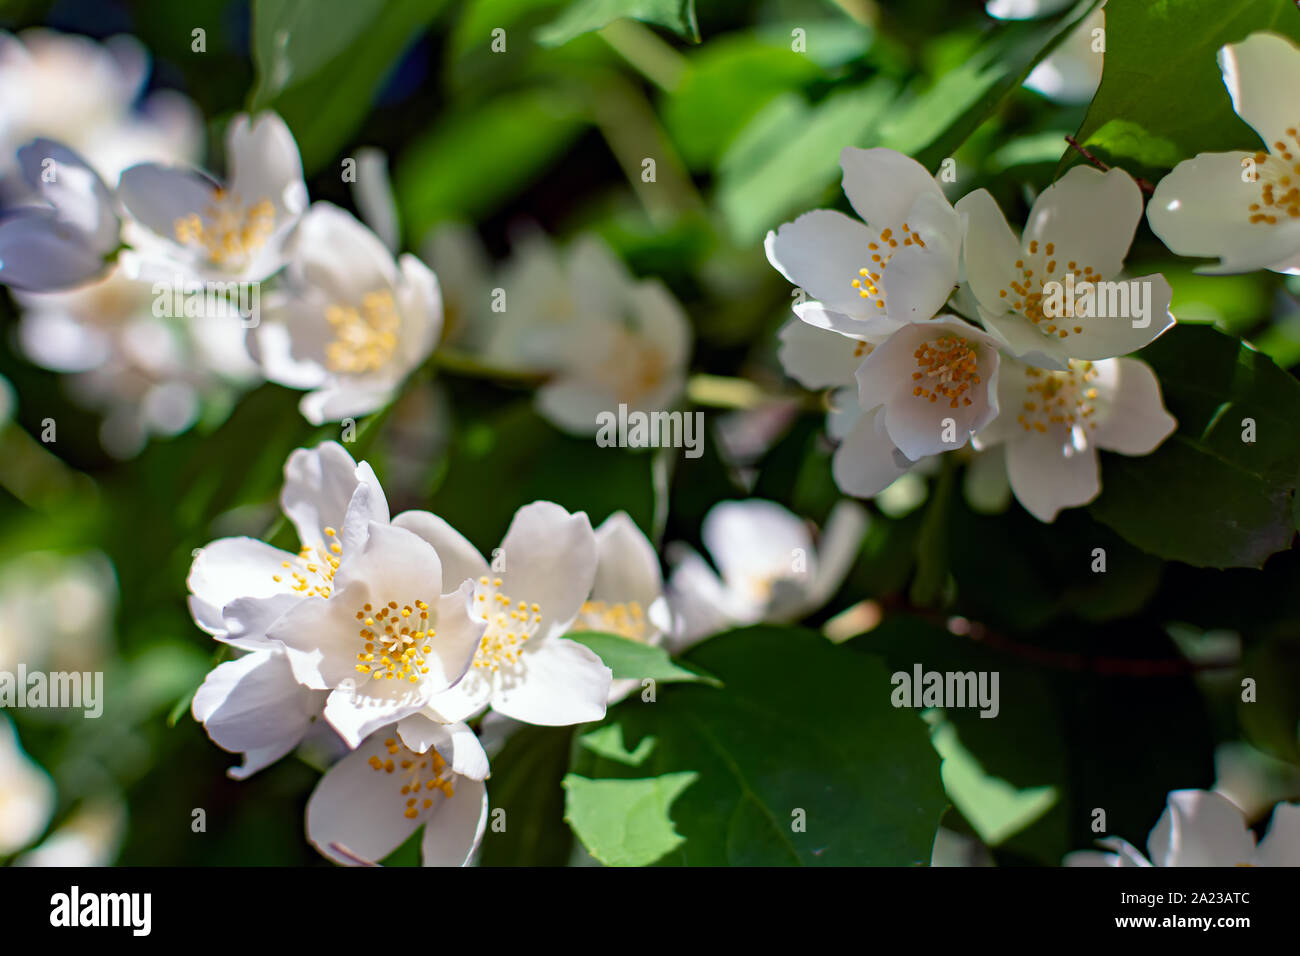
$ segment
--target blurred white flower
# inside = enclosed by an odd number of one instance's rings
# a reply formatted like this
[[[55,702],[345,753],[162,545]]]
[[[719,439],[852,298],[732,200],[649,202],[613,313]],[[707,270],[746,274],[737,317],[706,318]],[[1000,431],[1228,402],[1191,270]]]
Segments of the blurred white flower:
[[[21,662],[30,671],[82,671],[98,669],[110,646],[118,586],[111,562],[99,551],[67,556],[50,552],[30,552],[0,567],[0,671],[14,671]],[[38,620],[43,624],[38,630],[31,623]]]
[[[374,864],[398,848],[422,825],[421,859],[425,866],[465,866],[471,862],[487,825],[488,801],[483,781],[488,773],[488,760],[473,731],[463,724],[441,724],[418,714],[374,733],[327,771],[315,788],[307,804],[306,827],[309,840],[324,856],[344,865]]]
[[[754,499],[718,503],[706,515],[701,531],[701,539],[721,574],[716,573],[696,551],[682,544],[669,549],[669,560],[674,566],[668,585],[668,598],[675,624],[668,643],[676,653],[719,631],[760,622],[791,622],[821,607],[835,593],[849,571],[865,535],[868,520],[865,512],[856,502],[842,501],[833,508],[819,541],[815,545],[807,523],[775,502]]]
[[[483,353],[501,315],[491,311],[493,280],[491,263],[473,226],[459,222],[447,222],[432,229],[424,240],[420,256],[434,271],[439,278],[443,307],[442,344],[473,354]]]
[[[613,634],[651,646],[660,646],[671,624],[658,557],[650,541],[626,513],[621,511],[613,514],[595,529],[598,558],[595,576],[590,595],[583,605],[569,632],[599,632]],[[608,702],[612,704],[622,699],[641,683],[634,679],[615,679],[611,685]]]
[[[466,720],[488,708],[523,722],[542,725],[565,725],[602,719],[613,675],[596,654],[577,642],[563,638],[591,593],[597,566],[597,542],[586,513],[571,514],[555,503],[538,501],[518,509],[491,564],[444,520],[425,511],[408,511],[395,518],[393,524],[419,534],[436,549],[446,582],[472,582],[475,615],[487,625],[469,671],[459,683],[434,698],[427,713],[445,721]]]
[[[81,154],[105,181],[115,184],[123,169],[140,162],[194,162],[202,144],[202,120],[194,104],[182,94],[167,90],[154,92],[140,99],[149,71],[149,54],[134,37],[119,35],[100,43],[83,36],[63,34],[48,29],[31,29],[18,36],[0,32],[0,177],[8,173],[16,147],[33,138],[43,137],[63,142]]]
[[[306,391],[299,409],[312,425],[367,414],[386,404],[409,373],[430,355],[441,331],[441,302],[437,278],[418,258],[407,253],[395,261],[383,243],[354,217],[329,203],[317,202],[303,218],[289,248],[290,258],[282,286],[266,297],[261,321],[249,334],[249,349],[269,380]]]
[[[15,865],[34,867],[101,867],[113,865],[126,829],[127,805],[116,795],[99,794],[87,801],[39,845],[24,853],[15,860]]]
[[[230,180],[223,186],[198,169],[150,163],[134,165],[122,173],[117,195],[140,228],[128,231],[135,250],[131,260],[142,277],[169,280],[177,271],[211,280],[262,281],[285,265],[285,242],[307,208],[307,194],[298,148],[285,122],[269,111],[254,118],[241,113],[232,120],[226,133],[226,160]]]
[[[1150,367],[1139,359],[1123,358],[1092,362],[1073,360],[1065,371],[1038,368],[1004,357],[999,384],[1001,415],[974,437],[978,449],[1005,443],[1008,479],[1017,500],[1040,521],[1052,522],[1061,509],[1089,503],[1100,491],[1099,448],[1134,456],[1149,454],[1174,431],[1178,423],[1164,410],[1159,384]]]
[[[221,314],[191,318],[156,315],[158,296],[150,283],[130,277],[119,266],[102,279],[71,291],[46,293],[14,293],[21,312],[17,333],[18,345],[29,360],[51,370],[66,373],[65,384],[77,402],[104,414],[100,440],[109,452],[122,459],[138,453],[151,435],[173,435],[188,429],[198,417],[202,400],[221,397],[252,383],[258,371],[243,348],[244,329],[236,314]]]
[[[930,319],[940,310],[957,285],[961,232],[960,221],[932,175],[915,160],[887,148],[863,149],[847,147],[841,153],[844,192],[862,221],[831,210],[811,211],[767,234],[765,246],[769,263],[814,300],[796,305],[794,310],[804,322],[853,336],[872,336],[902,323]]]
[[[27,846],[43,832],[53,812],[55,801],[55,787],[49,775],[23,751],[14,726],[4,714],[0,712],[0,857],[9,855]]]
[[[1148,836],[1146,857],[1131,844],[1119,837],[1108,837],[1097,842],[1112,852],[1076,851],[1066,856],[1064,865],[1102,867],[1167,867],[1300,866],[1300,803],[1280,803],[1275,807],[1268,832],[1258,845],[1240,810],[1222,795],[1211,791],[1180,790],[1169,793],[1166,809]]]
[[[17,289],[41,292],[73,288],[101,276],[111,268],[110,258],[120,243],[121,226],[112,192],[79,155],[57,142],[38,138],[17,151],[23,177],[42,204],[18,206],[0,225],[0,281]]]
[[[1180,163],[1158,183],[1147,209],[1148,224],[1170,249],[1181,256],[1219,257],[1219,263],[1197,269],[1211,273],[1247,272],[1262,268],[1300,275],[1300,119],[1295,108],[1295,92],[1300,86],[1300,51],[1290,39],[1276,34],[1259,32],[1219,50],[1218,61],[1234,110],[1262,138],[1265,148],[1251,152],[1202,153]]]
[[[990,193],[980,188],[956,202],[964,233],[963,255],[966,278],[977,301],[980,321],[1013,355],[1046,367],[1063,369],[1070,358],[1093,360],[1126,355],[1147,345],[1175,323],[1168,310],[1171,292],[1168,282],[1159,273],[1116,284],[1142,213],[1142,194],[1129,174],[1116,168],[1104,173],[1090,167],[1076,166],[1040,194],[1032,206],[1022,238],[1017,239]]]

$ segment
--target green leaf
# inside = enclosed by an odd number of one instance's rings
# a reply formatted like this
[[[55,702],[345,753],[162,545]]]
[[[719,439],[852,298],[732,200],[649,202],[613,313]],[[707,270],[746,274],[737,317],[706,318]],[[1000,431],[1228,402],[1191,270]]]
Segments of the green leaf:
[[[574,774],[567,774],[562,783],[565,793],[565,818],[593,857],[609,866],[645,866],[657,861],[681,844],[684,840],[674,829],[668,810],[681,793],[696,781],[698,774],[683,771],[646,779],[593,780]]]
[[[411,235],[423,235],[428,228],[444,218],[480,219],[494,212],[500,203],[528,184],[572,143],[584,127],[587,120],[577,106],[561,95],[541,88],[505,95],[446,116],[424,136],[414,141],[398,159],[394,175],[395,189],[403,221],[410,224]]]
[[[809,106],[794,92],[774,97],[736,137],[719,164],[719,184],[716,201],[737,244],[758,243],[769,229],[777,228],[784,219],[823,200],[829,188],[839,179],[839,156],[846,145],[873,145],[871,132],[892,101],[896,88],[892,80],[879,78],[865,86],[837,91],[813,108]]]
[[[888,122],[882,126],[882,144],[908,154],[932,170],[948,157],[982,124],[1045,57],[1091,12],[1095,4],[1091,4],[1051,20],[998,23],[989,39],[954,68],[942,74],[928,89],[892,111]]]
[[[632,698],[610,711],[602,727],[619,726],[621,751],[654,737],[653,750],[633,768],[625,758],[605,759],[591,746],[576,749],[571,771],[593,781],[695,774],[699,777],[671,806],[671,820],[684,842],[661,860],[680,865],[911,865],[928,862],[935,830],[946,803],[939,776],[939,762],[919,714],[890,705],[891,679],[880,659],[831,644],[819,635],[803,629],[760,626],[729,632],[706,641],[691,652],[689,661],[718,675],[726,686],[720,690],[685,684],[664,689],[653,704]],[[574,825],[585,844],[591,835]],[[601,813],[616,813],[613,804]]]
[[[383,9],[385,0],[254,0],[252,7],[252,54],[257,73],[257,84],[253,99],[253,109],[259,109],[284,90],[311,77],[337,55],[343,52]]]
[[[716,679],[679,665],[672,661],[666,649],[649,645],[614,634],[595,632],[570,632],[566,637],[589,648],[612,670],[615,679],[654,680],[658,682],[702,682],[720,687]]]
[[[526,725],[512,733],[502,750],[492,758],[492,774],[488,783],[491,808],[505,811],[505,827],[502,831],[490,825],[485,832],[480,853],[480,864],[486,866],[563,866],[568,862],[572,840],[571,832],[562,823],[564,799],[561,783],[568,762],[572,736],[572,727],[546,727]]]
[[[365,119],[390,72],[407,48],[422,34],[443,6],[444,0],[390,0],[361,33],[346,34],[353,42],[303,81],[293,83],[268,100],[259,88],[253,101],[259,106],[276,110],[285,119],[297,140],[305,168],[309,175],[337,155],[339,150],[349,143]]]
[[[582,735],[578,741],[580,745],[603,757],[631,766],[640,766],[654,749],[656,737],[644,737],[635,749],[629,750],[624,743],[621,724],[604,725]]]
[[[663,121],[685,163],[693,169],[704,169],[716,159],[758,111],[780,93],[802,87],[824,74],[808,57],[791,51],[787,32],[780,47],[751,35],[730,35],[702,47],[690,56],[682,80],[662,104]]]
[[[1178,430],[1149,456],[1131,457],[1107,454],[1103,463],[1103,493],[1091,507],[1091,513],[1138,547],[1164,558],[1206,567],[1260,567],[1270,555],[1288,548],[1296,531],[1292,508],[1300,473],[1300,443],[1296,431],[1300,418],[1300,383],[1259,352],[1207,326],[1177,326],[1140,353],[1159,376],[1166,406],[1179,422]],[[1254,421],[1255,441],[1243,441],[1246,418]]]
[[[629,18],[667,28],[690,42],[699,43],[700,39],[694,0],[576,0],[562,15],[537,32],[535,39],[543,46],[559,46],[582,34],[600,29],[616,19]]]
[[[1259,137],[1234,114],[1215,56],[1222,45],[1240,41],[1254,31],[1269,30],[1300,39],[1300,14],[1291,0],[1153,0],[1149,2],[1111,3],[1106,9],[1106,48],[1101,85],[1075,138],[1108,162],[1123,165],[1136,175],[1158,173],[1199,152],[1256,148]]]

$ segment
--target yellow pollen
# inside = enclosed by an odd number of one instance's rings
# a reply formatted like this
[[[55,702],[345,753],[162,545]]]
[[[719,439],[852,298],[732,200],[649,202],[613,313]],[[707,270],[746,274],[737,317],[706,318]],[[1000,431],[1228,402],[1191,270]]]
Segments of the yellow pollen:
[[[211,263],[228,268],[241,268],[265,243],[274,230],[275,210],[269,199],[263,198],[247,206],[238,195],[216,189],[210,203],[201,211],[176,218],[173,225],[175,239],[182,245],[196,247]]]
[[[356,374],[380,370],[390,361],[397,347],[401,320],[391,293],[387,291],[372,291],[364,295],[359,308],[349,305],[330,304],[325,311],[325,318],[334,331],[335,339],[325,346],[326,365],[331,371]]]

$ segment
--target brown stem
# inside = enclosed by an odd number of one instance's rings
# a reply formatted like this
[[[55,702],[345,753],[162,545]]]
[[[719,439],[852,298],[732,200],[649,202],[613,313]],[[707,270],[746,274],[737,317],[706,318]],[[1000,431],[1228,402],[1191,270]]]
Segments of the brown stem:
[[[1095,167],[1104,172],[1112,167],[1094,155],[1091,151],[1081,144],[1071,135],[1066,135],[1064,140],[1088,162]],[[1155,186],[1148,181],[1139,177],[1133,177],[1140,190],[1148,196],[1153,194]]]

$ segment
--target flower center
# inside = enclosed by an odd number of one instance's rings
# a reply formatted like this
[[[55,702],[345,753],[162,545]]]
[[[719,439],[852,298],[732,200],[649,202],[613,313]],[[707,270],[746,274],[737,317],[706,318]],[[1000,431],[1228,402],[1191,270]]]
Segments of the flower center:
[[[1097,426],[1094,417],[1096,410],[1097,389],[1089,384],[1098,376],[1094,363],[1077,360],[1070,360],[1068,369],[1063,371],[1047,370],[1031,367],[1025,370],[1028,380],[1022,410],[1017,419],[1024,430],[1045,433],[1053,426],[1065,426],[1071,429],[1087,427],[1094,430]]]
[[[330,371],[354,374],[375,371],[387,364],[396,349],[401,320],[391,293],[385,290],[376,290],[363,295],[360,309],[353,306],[336,304],[326,307],[325,318],[334,331],[335,337],[325,348],[326,364]]]
[[[579,616],[571,630],[578,631],[592,631],[616,634],[634,641],[645,643],[649,635],[649,628],[642,606],[636,601],[612,603],[601,601],[587,601],[582,605]]]
[[[900,244],[892,229],[887,227],[880,233],[878,241],[869,242],[867,246],[870,256],[871,266],[859,270],[859,277],[852,280],[852,287],[857,289],[861,298],[873,300],[875,307],[883,310],[885,306],[885,294],[881,284],[883,272]],[[907,223],[903,223],[901,245],[905,247],[915,245],[925,249],[925,244],[919,234],[911,231]]]
[[[429,621],[429,605],[422,600],[400,606],[394,600],[376,611],[369,602],[356,612],[356,617],[363,625],[358,632],[363,646],[357,656],[356,672],[377,679],[403,679],[416,684],[429,670],[425,659],[433,650],[426,642],[437,636]]]
[[[1102,275],[1087,264],[1081,270],[1078,263],[1070,259],[1058,273],[1059,261],[1054,258],[1055,244],[1047,241],[1041,254],[1039,250],[1040,243],[1034,239],[1029,245],[1030,260],[1016,259],[1015,268],[1021,272],[1021,280],[1013,280],[998,293],[1001,298],[1010,298],[1012,308],[1027,318],[1045,335],[1066,338],[1070,333],[1078,334],[1083,331],[1082,325],[1061,325],[1062,315],[1082,315],[1087,309],[1066,308],[1046,310],[1045,299],[1050,303],[1054,297],[1044,295],[1044,284],[1051,282],[1057,283],[1063,291],[1068,288],[1076,301],[1102,279]],[[1039,267],[1036,275],[1034,267]]]
[[[1253,224],[1275,225],[1281,216],[1292,219],[1300,218],[1300,168],[1300,163],[1292,164],[1300,150],[1300,134],[1293,126],[1286,131],[1293,142],[1289,145],[1281,140],[1274,143],[1272,152],[1258,151],[1254,157],[1260,192],[1259,201],[1250,204],[1248,220]]]
[[[960,404],[971,405],[972,401],[966,393],[981,382],[976,351],[965,341],[956,336],[950,335],[922,344],[914,353],[918,370],[911,375],[914,383],[912,395],[935,403],[941,398],[948,400],[950,408],[957,408]]]
[[[537,603],[517,602],[500,592],[502,578],[489,579],[485,576],[480,578],[476,591],[476,606],[481,617],[488,624],[474,657],[473,667],[493,672],[518,664],[523,645],[535,634],[541,620],[541,608]]]
[[[174,221],[174,235],[179,243],[198,247],[210,261],[224,267],[238,266],[244,263],[263,246],[273,230],[275,222],[275,209],[269,199],[264,198],[247,206],[239,196],[219,188],[214,192],[211,203],[200,213],[191,213]]]
[[[407,819],[415,819],[422,811],[433,807],[432,791],[438,790],[449,799],[455,794],[452,784],[453,772],[443,757],[433,748],[424,754],[419,754],[402,745],[394,738],[388,738],[383,742],[389,756],[382,758],[378,755],[372,755],[367,762],[374,771],[389,774],[400,772],[401,785],[400,792],[406,799],[403,814]]]
[[[292,590],[307,597],[316,596],[328,599],[331,593],[333,577],[340,564],[339,556],[342,552],[342,545],[336,540],[337,532],[330,526],[322,529],[329,542],[328,549],[320,547],[314,550],[309,547],[303,547],[296,558],[282,562],[282,566],[294,580]],[[285,575],[275,574],[272,579],[278,583],[283,582]]]

